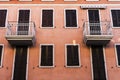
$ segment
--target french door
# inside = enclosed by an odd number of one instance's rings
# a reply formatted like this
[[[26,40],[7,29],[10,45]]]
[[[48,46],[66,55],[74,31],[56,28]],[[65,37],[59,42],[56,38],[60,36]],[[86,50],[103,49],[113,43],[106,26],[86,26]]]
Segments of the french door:
[[[93,74],[93,80],[106,80],[106,73],[105,68],[104,57],[103,53],[104,55],[103,51],[103,47],[101,46],[92,46],[91,48],[92,52],[91,50],[92,54],[92,60]]]
[[[19,46],[21,47],[16,47],[15,59],[14,64],[13,78],[12,80],[26,80],[26,76],[27,66],[27,51],[28,47],[26,46]]]
[[[29,20],[30,14],[30,10],[19,10],[18,24],[17,34],[20,35],[28,35],[29,29]]]
[[[99,10],[88,10],[89,22],[89,27],[91,36],[92,35],[100,35],[101,33],[100,23],[99,14]]]

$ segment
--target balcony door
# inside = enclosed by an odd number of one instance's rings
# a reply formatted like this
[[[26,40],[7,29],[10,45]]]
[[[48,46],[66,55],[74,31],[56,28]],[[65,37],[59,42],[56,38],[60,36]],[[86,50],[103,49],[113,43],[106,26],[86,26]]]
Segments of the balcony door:
[[[104,60],[104,56],[103,53],[104,55],[103,51],[103,47],[101,46],[92,46],[91,48],[92,52],[91,50],[92,54],[92,60],[93,74],[93,80],[107,80],[106,77],[105,64]]]
[[[11,80],[28,80],[26,78],[27,64],[27,46],[23,46],[21,47],[16,47],[16,51],[15,56],[14,66],[13,79]]]
[[[29,20],[30,14],[30,10],[19,10],[18,24],[17,33],[19,35],[28,35],[29,29]]]
[[[89,22],[89,27],[91,36],[92,35],[100,35],[101,33],[100,23],[99,14],[99,10],[88,10]]]

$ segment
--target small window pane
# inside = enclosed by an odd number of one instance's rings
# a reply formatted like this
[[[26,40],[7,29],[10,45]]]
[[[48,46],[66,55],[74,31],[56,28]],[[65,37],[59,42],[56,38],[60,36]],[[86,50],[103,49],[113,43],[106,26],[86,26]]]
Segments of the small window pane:
[[[67,66],[79,66],[79,54],[78,56],[79,53],[77,44],[76,46],[72,45],[67,45]]]
[[[2,52],[3,46],[0,46],[0,67],[2,64]]]
[[[77,27],[77,23],[76,14],[76,10],[66,10],[66,27]]]
[[[53,66],[53,46],[51,45],[42,45],[41,48],[41,64],[40,62],[41,66]]]
[[[116,50],[117,54],[118,64],[120,67],[120,45],[116,45]]]
[[[53,27],[53,10],[43,10],[42,13],[42,27]]]
[[[112,14],[113,27],[120,27],[120,10],[111,10]]]
[[[0,27],[5,27],[6,19],[7,10],[0,10]]]

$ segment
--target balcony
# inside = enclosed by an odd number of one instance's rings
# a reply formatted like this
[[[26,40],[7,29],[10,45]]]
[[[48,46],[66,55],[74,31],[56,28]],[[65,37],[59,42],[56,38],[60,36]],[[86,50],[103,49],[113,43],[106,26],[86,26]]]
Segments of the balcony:
[[[6,36],[5,36],[7,40],[10,44],[10,45],[15,46],[30,46],[34,45],[35,41],[35,26],[34,22],[23,23],[19,23],[14,21],[9,21],[7,27]]]
[[[83,33],[84,37],[84,41],[86,45],[90,46],[91,45],[107,45],[109,43],[113,36],[112,33],[111,23],[106,21],[102,21],[104,22],[98,22],[100,23],[94,22],[96,23],[85,22],[83,26],[84,28]]]

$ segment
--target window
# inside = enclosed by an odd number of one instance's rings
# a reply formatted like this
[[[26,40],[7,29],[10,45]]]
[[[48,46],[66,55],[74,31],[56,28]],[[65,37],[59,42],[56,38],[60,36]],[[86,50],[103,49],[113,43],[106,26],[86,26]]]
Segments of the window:
[[[6,21],[7,10],[0,10],[0,27],[5,27]]]
[[[40,64],[41,68],[42,66],[46,66],[53,67],[53,45],[41,45],[41,60]]]
[[[42,10],[42,27],[45,27],[43,28],[48,27],[53,27],[53,10]]]
[[[119,67],[120,65],[120,45],[116,45],[116,49],[117,59],[117,63]]]
[[[78,45],[66,45],[66,65],[67,67],[72,66],[70,67],[74,66],[73,67],[81,65],[79,63],[79,52],[78,47],[79,49]]]
[[[112,15],[113,27],[120,27],[120,10],[111,10]]]
[[[77,27],[77,21],[76,10],[65,10],[66,20],[66,27]]]
[[[2,61],[3,49],[3,45],[0,45],[0,66],[2,66]]]

